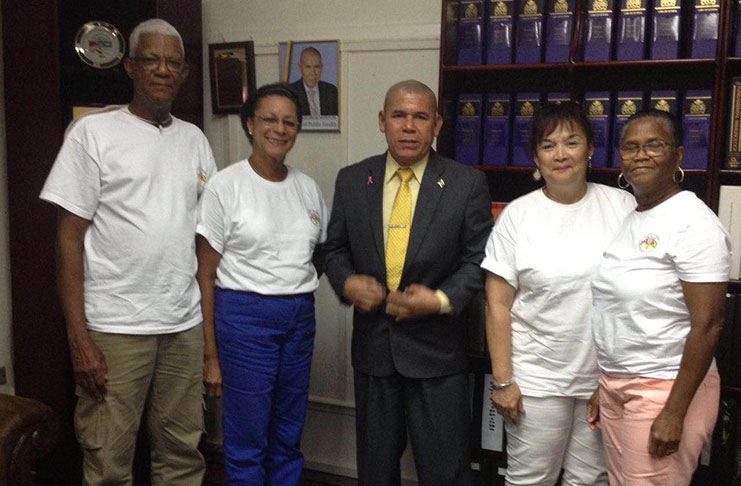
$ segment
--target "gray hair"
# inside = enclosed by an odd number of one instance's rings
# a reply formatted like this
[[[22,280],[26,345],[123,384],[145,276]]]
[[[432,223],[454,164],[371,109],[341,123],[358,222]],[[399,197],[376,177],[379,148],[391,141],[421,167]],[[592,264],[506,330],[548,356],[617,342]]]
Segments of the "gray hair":
[[[393,98],[393,97],[402,92],[421,95],[426,97],[430,102],[435,113],[437,112],[437,101],[435,93],[425,84],[416,80],[405,80],[392,85],[387,91],[384,102],[384,111],[385,111]]]
[[[683,145],[683,128],[677,117],[672,113],[651,108],[647,108],[637,112],[628,119],[621,129],[620,134],[620,139],[621,143],[629,125],[633,122],[641,119],[652,118],[661,124],[668,135],[672,136],[673,146],[678,147]]]
[[[138,24],[133,30],[129,38],[129,56],[132,57],[136,56],[138,45],[141,35],[147,34],[154,35],[159,34],[159,35],[176,37],[178,40],[184,55],[184,46],[181,35],[179,33],[172,25],[164,20],[157,18],[152,18]]]

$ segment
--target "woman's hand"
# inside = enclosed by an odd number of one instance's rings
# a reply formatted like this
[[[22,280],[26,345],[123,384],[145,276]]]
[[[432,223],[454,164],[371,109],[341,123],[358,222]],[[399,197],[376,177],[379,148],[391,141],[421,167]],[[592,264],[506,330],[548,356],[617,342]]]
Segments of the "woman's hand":
[[[682,433],[684,419],[684,415],[680,415],[669,412],[665,408],[656,418],[651,427],[648,448],[649,454],[656,457],[662,457],[675,453],[678,449]]]
[[[600,428],[600,407],[599,388],[594,391],[594,392],[589,399],[587,406],[587,411],[586,420],[590,429],[594,431]]]
[[[218,356],[206,357],[204,363],[205,364],[203,376],[203,381],[206,388],[206,395],[210,397],[216,397],[218,398],[222,396],[222,373]]]
[[[502,389],[494,389],[492,393],[492,397],[496,410],[503,418],[512,420],[516,425],[519,421],[519,415],[525,412],[522,401],[522,394],[516,382]]]

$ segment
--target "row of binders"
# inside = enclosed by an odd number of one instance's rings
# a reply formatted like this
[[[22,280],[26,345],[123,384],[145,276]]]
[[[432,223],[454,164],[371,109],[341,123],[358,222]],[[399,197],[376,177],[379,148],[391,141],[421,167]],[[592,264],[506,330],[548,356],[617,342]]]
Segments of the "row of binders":
[[[446,51],[443,58],[447,65],[479,65],[551,63],[568,62],[574,37],[576,0],[450,0],[446,7]],[[622,60],[697,58],[715,58],[717,46],[721,0],[587,0],[586,10],[582,13],[583,25],[576,57],[587,62]],[[741,55],[741,28],[735,38],[735,55]],[[736,19],[741,19],[741,1],[733,0],[737,5]]]
[[[455,159],[462,163],[474,165],[534,167],[533,157],[528,150],[530,123],[537,108],[544,103],[558,103],[570,99],[569,93],[549,93],[544,96],[540,93],[493,93],[485,94],[459,94],[457,104],[455,138]],[[619,133],[630,116],[645,107],[649,107],[671,112],[682,119],[685,151],[683,169],[707,169],[713,101],[710,90],[688,90],[683,93],[676,91],[654,91],[646,93],[640,91],[598,92],[586,92],[581,102],[594,129],[595,152],[592,158],[592,167],[619,167]]]

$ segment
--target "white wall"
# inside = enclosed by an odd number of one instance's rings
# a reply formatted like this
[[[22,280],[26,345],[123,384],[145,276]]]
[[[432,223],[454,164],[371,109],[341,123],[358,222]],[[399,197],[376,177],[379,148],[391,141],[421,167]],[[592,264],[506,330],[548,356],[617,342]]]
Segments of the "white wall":
[[[0,221],[0,367],[5,366],[8,380],[7,385],[0,385],[0,393],[14,394],[12,366],[12,346],[10,278],[9,232],[7,186],[7,171],[4,96],[4,90],[1,21],[0,24],[0,182]]]
[[[278,43],[285,41],[340,40],[340,133],[300,133],[295,147],[289,155],[288,163],[311,175],[319,184],[328,203],[332,202],[334,178],[340,168],[385,150],[385,141],[378,128],[377,119],[386,89],[397,81],[413,78],[425,82],[437,93],[441,0],[327,0],[321,1],[275,0],[203,0],[204,57],[208,59],[207,44],[253,40],[255,44],[256,78],[258,86],[279,80]],[[312,374],[309,414],[302,442],[308,468],[355,476],[354,441],[354,410],[349,348],[351,328],[351,311],[339,303],[323,278],[317,294],[317,332]],[[205,69],[205,129],[220,167],[249,156],[249,145],[240,127],[238,116],[215,116],[210,114],[209,69]],[[407,456],[403,474],[412,481],[416,476]]]

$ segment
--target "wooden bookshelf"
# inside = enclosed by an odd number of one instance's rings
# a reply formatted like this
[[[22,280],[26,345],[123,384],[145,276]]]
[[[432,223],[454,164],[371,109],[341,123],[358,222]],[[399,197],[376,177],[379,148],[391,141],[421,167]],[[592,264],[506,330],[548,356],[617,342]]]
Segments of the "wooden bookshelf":
[[[461,66],[444,63],[446,49],[446,13],[448,0],[444,0],[442,10],[439,82],[439,107],[445,118],[445,123],[437,144],[437,151],[452,158],[455,151],[455,105],[459,93],[515,92],[570,92],[573,99],[581,99],[585,91],[621,91],[638,90],[645,92],[660,90],[676,90],[682,92],[694,89],[710,90],[713,98],[713,108],[707,169],[688,171],[684,187],[693,191],[716,211],[720,184],[741,184],[741,171],[732,171],[723,169],[727,143],[726,129],[728,116],[727,98],[730,80],[733,76],[741,76],[741,57],[730,56],[732,19],[735,2],[721,2],[718,46],[715,59],[688,59],[585,62],[580,59],[583,48],[582,37],[586,0],[577,0],[571,52],[568,62],[556,63]],[[532,168],[500,166],[475,166],[487,174],[493,199],[505,201],[534,189],[537,185],[522,174],[532,172]],[[592,169],[590,180],[615,185],[619,167]],[[689,43],[689,32],[684,32],[682,42]]]
[[[452,58],[446,44],[450,36],[446,22],[447,5],[457,0],[443,0],[442,11],[439,80],[439,110],[444,119],[443,129],[438,139],[437,151],[453,159],[455,151],[456,102],[460,93],[546,93],[569,92],[572,99],[581,100],[586,91],[642,91],[676,90],[683,93],[689,90],[708,90],[712,93],[713,106],[708,155],[708,168],[701,170],[685,170],[684,189],[692,190],[717,212],[720,184],[741,185],[741,170],[729,170],[724,168],[728,142],[727,128],[729,116],[728,96],[731,78],[741,76],[741,56],[732,56],[735,1],[721,1],[718,43],[715,58],[592,62],[582,62],[582,33],[586,17],[586,0],[576,0],[575,19],[570,55],[567,62],[555,63],[461,66],[443,62]],[[473,165],[486,175],[493,201],[510,201],[543,185],[532,179],[533,167]],[[507,462],[503,454],[480,450],[480,432],[472,438],[473,461],[481,464],[481,484],[503,484],[501,477],[496,474],[496,469]],[[588,176],[590,181],[616,186],[620,168],[614,162],[612,167],[592,168]],[[478,381],[490,370],[489,359],[485,352],[471,356],[471,372]],[[476,385],[474,395],[474,430],[480,426],[482,390]],[[691,484],[698,486],[710,484],[705,478],[715,475],[702,466]],[[682,46],[689,45],[691,32],[687,25],[688,13],[683,13]],[[741,397],[741,388],[723,386],[723,396]],[[741,280],[729,281],[729,293],[741,293]],[[682,47],[680,53],[685,54],[689,49]],[[459,161],[477,164],[481,161]],[[484,326],[480,321],[475,326]]]

